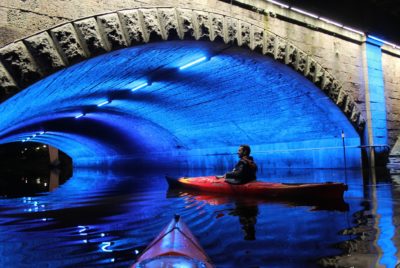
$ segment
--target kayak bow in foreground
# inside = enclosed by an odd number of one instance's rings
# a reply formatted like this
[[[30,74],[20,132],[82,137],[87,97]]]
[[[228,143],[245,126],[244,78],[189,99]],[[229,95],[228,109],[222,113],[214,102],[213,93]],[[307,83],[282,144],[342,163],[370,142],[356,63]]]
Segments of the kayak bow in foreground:
[[[240,185],[227,183],[224,179],[216,176],[188,177],[175,178],[167,176],[166,178],[170,187],[174,188],[179,187],[193,190],[232,195],[245,195],[269,198],[288,198],[311,199],[343,199],[343,194],[348,188],[347,184],[330,182],[322,183],[279,183],[255,181]]]
[[[200,268],[210,268],[214,267],[209,258],[187,226],[180,218],[177,214],[174,218],[150,244],[141,254],[136,263],[131,268],[146,268],[177,267]]]

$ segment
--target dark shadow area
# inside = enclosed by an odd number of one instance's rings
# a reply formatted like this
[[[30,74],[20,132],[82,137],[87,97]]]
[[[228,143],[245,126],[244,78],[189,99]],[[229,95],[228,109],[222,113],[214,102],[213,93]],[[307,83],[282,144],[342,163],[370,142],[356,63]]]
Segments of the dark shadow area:
[[[49,146],[45,144],[30,142],[24,143],[12,143],[0,145],[0,197],[10,197],[33,196],[39,193],[52,191],[67,180],[72,176],[72,159],[63,152],[56,149],[51,148],[58,151],[57,158],[51,161],[49,155]]]

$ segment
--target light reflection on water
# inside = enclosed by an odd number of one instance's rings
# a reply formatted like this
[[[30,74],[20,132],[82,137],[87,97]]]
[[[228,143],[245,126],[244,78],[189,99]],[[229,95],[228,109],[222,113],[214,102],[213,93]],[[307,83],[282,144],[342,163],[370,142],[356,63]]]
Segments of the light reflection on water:
[[[344,203],[331,205],[312,203],[234,199],[222,196],[201,195],[185,192],[169,191],[163,173],[149,173],[140,175],[124,172],[113,173],[96,170],[75,170],[73,178],[51,192],[37,196],[6,199],[0,199],[0,267],[126,267],[133,263],[136,257],[170,220],[175,213],[180,214],[198,239],[217,267],[316,267],[319,258],[344,254],[335,245],[346,240],[357,239],[355,235],[340,235],[341,231],[355,226],[352,215],[356,212],[364,209],[362,202],[369,201],[378,215],[375,227],[380,231],[376,245],[379,249],[375,262],[389,267],[397,262],[399,241],[395,239],[395,231],[399,224],[393,220],[394,210],[399,210],[399,197],[390,184],[381,185],[371,184],[364,186],[361,171],[324,170],[308,170],[302,171],[272,170],[259,176],[262,180],[292,182],[318,182],[329,181],[346,182],[350,185]],[[214,174],[208,170],[188,173],[195,175]],[[178,170],[169,175],[186,175]]]
[[[399,215],[397,215],[397,219],[394,218],[394,207],[400,208],[399,199],[393,199],[392,189],[398,192],[400,189],[399,185],[384,183],[380,184],[371,185],[372,190],[371,199],[374,211],[376,215],[375,227],[377,231],[377,239],[378,253],[379,251],[378,263],[386,267],[395,267],[399,260],[396,254],[399,256],[399,250],[395,244],[396,236],[398,241],[400,233],[398,228],[396,234],[396,223],[399,229]]]

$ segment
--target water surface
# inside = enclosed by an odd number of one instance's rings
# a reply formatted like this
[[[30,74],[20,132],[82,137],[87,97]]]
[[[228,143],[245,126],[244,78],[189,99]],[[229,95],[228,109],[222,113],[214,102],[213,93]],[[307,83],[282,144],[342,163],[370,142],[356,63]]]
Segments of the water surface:
[[[398,217],[396,223],[394,216],[400,209],[398,188],[387,181],[371,183],[364,180],[361,171],[325,170],[271,170],[259,175],[260,180],[292,182],[320,182],[329,181],[346,182],[349,186],[344,201],[328,205],[324,204],[287,201],[239,199],[169,190],[164,177],[166,172],[151,172],[140,174],[134,171],[74,170],[73,178],[49,192],[11,198],[3,196],[0,200],[0,267],[128,267],[175,214],[180,214],[206,251],[217,267],[318,267],[318,261],[322,258],[344,255],[345,250],[339,246],[344,242],[358,239],[358,234],[342,232],[359,225],[353,215],[365,209],[367,202],[370,206],[379,234],[375,243],[378,250],[371,263],[390,267],[398,262]],[[191,172],[169,171],[169,175],[200,175],[215,174],[212,170]]]

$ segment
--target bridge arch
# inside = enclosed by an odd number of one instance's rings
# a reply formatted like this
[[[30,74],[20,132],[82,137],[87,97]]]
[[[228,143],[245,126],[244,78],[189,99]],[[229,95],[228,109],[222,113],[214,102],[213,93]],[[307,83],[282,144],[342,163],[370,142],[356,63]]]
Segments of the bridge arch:
[[[52,75],[61,76],[63,71],[72,68],[76,70],[82,64],[106,57],[111,58],[137,47],[139,52],[143,45],[162,48],[164,44],[181,42],[183,47],[202,42],[223,49],[229,47],[250,49],[253,55],[257,54],[256,61],[261,62],[261,58],[265,60],[265,66],[271,68],[271,62],[284,67],[288,66],[298,72],[289,71],[321,89],[320,94],[326,96],[343,112],[342,116],[360,133],[364,125],[364,120],[351,95],[347,94],[341,83],[313,58],[284,39],[266,30],[255,22],[235,18],[225,14],[190,9],[170,8],[138,8],[102,14],[62,24],[18,41],[0,49],[0,59],[1,87],[9,97],[25,88],[29,89],[48,86],[46,79]],[[130,132],[124,127],[132,122],[139,122],[143,129],[136,127],[134,141],[145,140],[146,130],[151,130],[156,140],[164,140],[159,143],[134,144],[130,147],[142,147],[143,152],[148,148],[159,148],[166,145],[178,148],[177,155],[181,154],[179,149],[186,146],[170,130],[160,125],[154,120],[146,120],[144,113],[137,117],[121,118],[120,111],[116,109],[108,112],[108,116],[113,118],[112,123],[106,122],[96,114],[88,118],[85,122],[102,127],[112,125],[118,129],[114,136],[123,140],[128,137],[120,134]],[[72,148],[77,148],[75,140],[88,140],[82,143],[81,150],[73,150],[76,155],[88,159],[108,140],[106,136],[99,135],[93,143],[84,136],[89,133],[64,133],[59,129],[54,129],[35,139],[57,147],[61,140],[65,140],[65,152]],[[10,142],[34,135],[37,130],[48,122],[54,125],[57,121],[41,115],[39,119],[33,117],[19,125],[13,125],[3,137],[1,142]],[[190,148],[188,162],[197,163],[193,166],[209,166],[203,158],[195,155],[208,156],[214,164],[222,162],[223,167],[227,161],[235,161],[233,156],[218,156],[218,151],[210,148],[196,149]],[[321,163],[334,162],[315,152],[308,152],[303,167],[314,161]],[[295,166],[298,157],[293,157],[297,150],[298,144],[286,153],[289,160],[285,159],[285,166]],[[110,144],[104,150],[103,156],[119,155]],[[71,110],[58,111],[58,116],[71,117]],[[282,141],[276,140],[280,145],[270,147],[273,151],[286,146]],[[68,121],[69,128],[77,130],[79,127],[76,122]],[[318,108],[328,113],[333,110],[320,104]],[[314,147],[313,141],[309,141],[301,145]],[[265,150],[266,146],[257,146],[258,151]],[[335,153],[334,159],[342,157],[341,153]],[[358,135],[351,134],[354,140],[359,139]],[[229,151],[237,145],[229,144]],[[322,142],[320,146],[332,145]],[[39,92],[33,96],[40,98]],[[355,141],[353,145],[359,145],[359,141]],[[321,95],[311,94],[312,98]],[[164,40],[169,42],[151,42]],[[242,53],[237,51],[229,51],[233,53]],[[163,162],[167,157],[162,155]],[[133,140],[128,138],[127,144]],[[290,74],[285,69],[283,73]],[[24,124],[31,127],[24,128]],[[259,117],[257,122],[262,122]]]
[[[361,134],[365,122],[353,98],[336,78],[323,67],[318,61],[283,38],[267,30],[256,22],[236,18],[226,14],[216,13],[211,11],[177,8],[154,7],[129,9],[97,15],[62,24],[17,41],[0,49],[0,91],[4,100],[39,80],[59,70],[89,58],[118,49],[158,40],[191,39],[199,40],[222,41],[226,43],[234,43],[241,47],[246,47],[260,52],[290,66],[310,80],[326,94],[344,113],[349,120]]]

